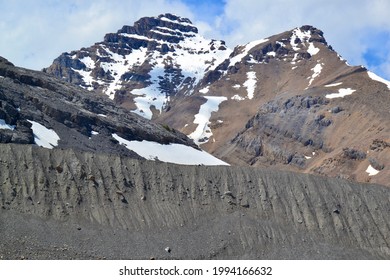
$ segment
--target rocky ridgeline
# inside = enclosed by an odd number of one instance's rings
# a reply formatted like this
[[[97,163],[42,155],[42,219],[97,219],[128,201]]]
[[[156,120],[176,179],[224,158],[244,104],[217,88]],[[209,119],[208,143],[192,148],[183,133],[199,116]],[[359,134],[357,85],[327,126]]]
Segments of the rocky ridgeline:
[[[89,92],[69,83],[60,80],[41,72],[16,67],[1,57],[0,64],[0,119],[4,126],[0,131],[0,143],[34,144],[34,136],[31,127],[33,122],[39,123],[48,130],[53,130],[59,135],[58,148],[73,148],[79,150],[119,154],[139,157],[121,145],[112,136],[115,132],[128,140],[146,140],[164,144],[177,143],[196,147],[186,136],[176,131],[148,121],[139,116],[117,107],[105,96],[101,96]]]
[[[133,110],[142,116],[149,118],[167,108],[172,98],[177,95],[186,95],[190,94],[203,76],[205,72],[217,66],[230,52],[223,41],[207,40],[200,36],[197,29],[190,20],[169,14],[157,16],[142,18],[130,26],[124,26],[115,33],[105,34],[103,42],[97,43],[90,47],[68,53],[64,53],[54,61],[52,65],[44,70],[46,72],[87,89],[105,93],[118,103]]]

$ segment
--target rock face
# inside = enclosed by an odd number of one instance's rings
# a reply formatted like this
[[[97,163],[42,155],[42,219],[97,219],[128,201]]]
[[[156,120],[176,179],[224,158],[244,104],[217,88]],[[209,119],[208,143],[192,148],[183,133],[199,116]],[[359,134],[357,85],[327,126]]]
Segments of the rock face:
[[[44,73],[20,68],[14,66],[2,57],[0,61],[0,143],[37,144],[49,137],[50,132],[58,137],[58,143],[50,144],[48,148],[72,148],[76,150],[123,155],[140,158],[138,155],[121,145],[113,138],[113,134],[118,135],[128,140],[147,141],[163,144],[175,143],[197,148],[197,146],[183,134],[173,129],[152,123],[137,115],[118,107],[105,96],[89,92],[69,83],[57,79]],[[38,128],[34,134],[34,127]]]
[[[76,151],[71,149],[46,149],[30,145],[0,144],[0,235],[0,259],[26,258],[31,259],[88,259],[92,258],[123,259],[351,259],[390,259],[390,223],[388,215],[390,209],[390,189],[379,185],[354,183],[350,181],[260,168],[185,166],[138,160],[112,155]]]
[[[79,85],[91,91],[103,92],[120,104],[149,119],[165,110],[169,110],[169,101],[177,96],[184,96],[192,93],[194,89],[206,72],[212,70],[227,57],[230,53],[223,41],[207,40],[200,36],[197,29],[189,20],[168,13],[154,18],[142,18],[131,26],[124,26],[116,33],[106,34],[103,42],[97,43],[93,46],[69,53],[64,53],[54,61],[52,65],[43,71],[53,74],[65,80]]]
[[[360,66],[351,66],[337,54],[327,42],[322,31],[314,27],[306,25],[229,50],[222,41],[207,40],[199,36],[190,21],[173,15],[162,15],[155,18],[143,18],[131,26],[125,26],[116,33],[106,35],[104,41],[88,48],[62,55],[45,71],[88,89],[108,94],[116,103],[156,122],[164,123],[186,134],[207,151],[233,165],[270,166],[277,168],[344,178],[365,182],[369,181],[389,185],[390,171],[390,149],[370,149],[378,141],[390,142],[390,88],[386,82]],[[367,154],[358,158],[346,156],[345,150],[354,150]],[[375,175],[367,170],[374,166],[381,167]]]

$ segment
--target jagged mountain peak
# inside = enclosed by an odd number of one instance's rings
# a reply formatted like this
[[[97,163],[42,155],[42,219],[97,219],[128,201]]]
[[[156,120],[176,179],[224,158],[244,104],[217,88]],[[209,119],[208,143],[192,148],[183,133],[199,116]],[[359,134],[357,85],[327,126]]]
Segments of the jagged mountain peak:
[[[231,52],[227,47],[224,41],[206,39],[198,34],[197,28],[187,19],[170,14],[166,14],[156,17],[145,17],[135,22],[133,26],[124,26],[116,33],[105,34],[104,41],[87,48],[63,54],[54,61],[52,66],[44,70],[70,82],[78,84],[87,89],[105,93],[112,99],[142,116],[150,119],[155,115],[169,108],[169,101],[172,96],[179,95],[190,95],[203,77],[205,73],[217,67]]]
[[[306,25],[263,39],[252,41],[244,45],[240,45],[235,48],[229,57],[230,60],[228,66],[233,66],[237,63],[239,63],[243,60],[249,63],[268,63],[270,59],[274,58],[279,59],[288,59],[294,62],[300,59],[307,59],[317,54],[320,50],[319,45],[320,45],[331,50],[326,41],[321,30],[309,25]]]
[[[141,40],[147,38],[149,39],[160,40],[171,43],[178,43],[183,40],[187,37],[194,37],[198,32],[198,30],[192,23],[189,19],[170,14],[163,14],[156,17],[144,17],[135,22],[133,26],[126,25],[119,29],[117,33],[111,34],[107,34],[105,37],[105,41],[111,41],[112,36],[118,35],[116,36],[128,37]]]

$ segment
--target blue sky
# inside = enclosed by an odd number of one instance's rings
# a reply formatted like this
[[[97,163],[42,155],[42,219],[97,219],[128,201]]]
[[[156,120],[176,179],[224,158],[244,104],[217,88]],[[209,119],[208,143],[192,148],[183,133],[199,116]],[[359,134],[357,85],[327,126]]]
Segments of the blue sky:
[[[39,70],[50,65],[53,60],[62,52],[80,49],[102,40],[106,33],[115,32],[124,25],[131,25],[139,18],[145,16],[156,16],[163,13],[169,12],[190,18],[193,23],[198,26],[200,33],[206,37],[225,40],[230,47],[266,37],[306,24],[312,25],[322,30],[329,44],[352,65],[363,65],[390,81],[390,0],[384,0],[275,0],[219,0],[215,1],[175,0],[150,0],[146,1],[130,0],[0,0],[0,55],[8,59],[16,65]]]

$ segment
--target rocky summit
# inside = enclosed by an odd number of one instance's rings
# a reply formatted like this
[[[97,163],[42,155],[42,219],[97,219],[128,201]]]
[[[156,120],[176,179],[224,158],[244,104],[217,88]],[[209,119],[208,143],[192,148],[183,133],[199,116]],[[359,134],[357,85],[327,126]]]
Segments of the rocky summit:
[[[258,40],[229,49],[223,41],[206,39],[199,35],[197,29],[190,20],[169,14],[156,17],[142,18],[131,26],[124,26],[117,33],[107,34],[102,42],[81,50],[62,54],[44,71],[96,93],[105,93],[117,104],[155,122],[166,124],[193,139],[196,144],[217,157],[233,165],[265,166],[367,182],[373,182],[389,185],[390,167],[386,165],[390,160],[390,83],[361,66],[351,66],[328,44],[322,31],[312,26],[306,25],[263,39]]]
[[[52,65],[44,71],[81,86],[91,91],[102,92],[123,106],[150,120],[153,115],[159,115],[165,110],[169,110],[170,101],[177,96],[184,96],[192,94],[196,86],[208,71],[215,69],[230,53],[223,41],[208,40],[199,35],[196,27],[188,20],[169,14],[165,14],[155,18],[143,18],[133,24],[135,26],[124,26],[116,33],[106,34],[103,42],[97,43],[93,46],[69,53],[64,53],[54,61]]]

